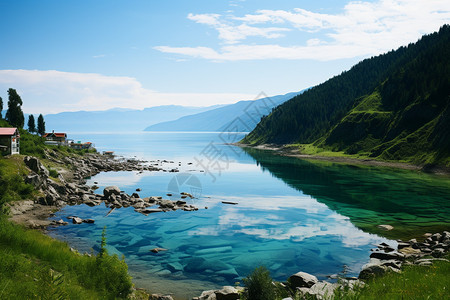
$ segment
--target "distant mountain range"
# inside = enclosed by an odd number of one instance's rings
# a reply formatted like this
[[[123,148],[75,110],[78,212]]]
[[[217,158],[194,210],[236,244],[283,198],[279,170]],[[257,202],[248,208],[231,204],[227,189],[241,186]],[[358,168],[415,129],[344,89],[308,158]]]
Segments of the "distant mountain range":
[[[349,70],[299,95],[279,106],[259,123],[256,127],[242,142],[250,144],[310,144],[323,149],[389,160],[407,161],[419,164],[434,164],[450,166],[450,25],[444,25],[438,32],[423,36],[418,42],[385,54],[362,61]],[[306,149],[303,145],[298,145],[300,149]]]
[[[88,111],[66,112],[44,115],[47,131],[68,132],[113,132],[136,131],[141,131],[150,124],[154,124],[169,120],[174,120],[184,116],[198,113],[221,107],[223,105],[217,105],[206,107],[189,107],[173,105],[167,105],[148,108],[141,110],[126,109],[118,108],[102,111]]]
[[[262,98],[257,100],[239,101],[239,102],[203,112],[187,116],[182,117],[176,120],[164,122],[149,126],[144,131],[223,131],[248,132],[253,129],[263,116],[270,114],[273,109],[282,103],[301,93],[301,92],[288,93],[288,94]]]

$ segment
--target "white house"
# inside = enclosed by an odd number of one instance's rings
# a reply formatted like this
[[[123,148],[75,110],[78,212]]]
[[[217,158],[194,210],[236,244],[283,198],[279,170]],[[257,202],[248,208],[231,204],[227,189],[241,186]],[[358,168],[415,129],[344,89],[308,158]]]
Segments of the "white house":
[[[0,151],[7,154],[19,154],[20,150],[20,137],[19,132],[17,128],[0,128]]]

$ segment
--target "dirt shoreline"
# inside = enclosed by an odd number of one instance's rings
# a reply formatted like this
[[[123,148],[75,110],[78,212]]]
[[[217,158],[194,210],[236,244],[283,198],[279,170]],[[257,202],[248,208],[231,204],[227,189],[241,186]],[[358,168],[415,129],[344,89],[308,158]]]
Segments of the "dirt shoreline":
[[[263,145],[253,146],[248,144],[235,143],[232,144],[244,148],[249,148],[272,151],[277,155],[308,160],[315,160],[354,165],[361,165],[381,167],[394,168],[415,171],[444,176],[450,176],[450,167],[431,165],[417,165],[399,162],[391,162],[372,159],[361,159],[349,157],[326,156],[302,154],[296,149],[294,149],[288,145],[262,144]]]

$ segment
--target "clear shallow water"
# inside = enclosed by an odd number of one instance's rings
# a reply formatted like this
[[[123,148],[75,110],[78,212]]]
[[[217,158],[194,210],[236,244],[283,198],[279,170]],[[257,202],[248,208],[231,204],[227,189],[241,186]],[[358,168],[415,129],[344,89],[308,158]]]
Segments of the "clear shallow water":
[[[184,173],[152,172],[114,172],[98,174],[87,183],[98,182],[97,186],[117,185],[129,194],[141,187],[140,196],[164,196],[168,192],[191,192],[200,198],[187,201],[201,209],[194,212],[175,211],[144,216],[129,208],[116,210],[106,217],[109,209],[102,205],[92,208],[83,205],[67,207],[57,213],[56,219],[73,215],[96,220],[95,224],[70,225],[53,229],[50,234],[69,243],[82,251],[98,250],[103,226],[107,226],[109,252],[125,256],[135,283],[154,292],[172,292],[181,299],[199,295],[200,291],[239,281],[258,265],[265,265],[275,279],[282,280],[299,271],[311,273],[320,278],[342,271],[344,265],[348,266],[350,275],[356,275],[368,259],[371,247],[383,241],[396,245],[393,241],[380,236],[376,228],[377,224],[393,224],[396,228],[388,237],[449,227],[450,203],[449,180],[416,173],[364,167],[354,167],[324,163],[316,163],[272,155],[263,151],[249,150],[245,152],[238,148],[224,144],[225,139],[217,133],[157,133],[145,132],[132,134],[94,134],[88,136],[99,150],[114,150],[118,155],[133,156],[150,160],[173,160],[174,163],[163,165],[169,168],[179,167]],[[156,246],[169,250],[155,254],[148,251]],[[223,204],[222,201],[238,202],[238,205]],[[198,161],[207,167],[205,172],[199,172],[202,168]],[[76,139],[85,140],[82,136],[71,135]]]

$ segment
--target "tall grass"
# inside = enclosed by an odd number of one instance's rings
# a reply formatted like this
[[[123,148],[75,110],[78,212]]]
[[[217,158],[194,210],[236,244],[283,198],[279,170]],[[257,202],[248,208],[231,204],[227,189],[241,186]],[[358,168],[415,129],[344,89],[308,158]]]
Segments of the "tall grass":
[[[50,290],[56,295],[66,295],[71,299],[107,299],[126,298],[131,291],[132,285],[126,263],[116,256],[111,256],[105,253],[101,256],[93,257],[72,252],[66,244],[52,239],[39,232],[25,229],[8,221],[4,217],[0,217],[0,298],[39,298],[46,299]]]

